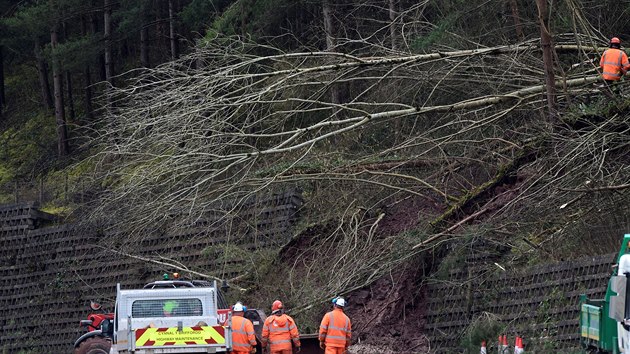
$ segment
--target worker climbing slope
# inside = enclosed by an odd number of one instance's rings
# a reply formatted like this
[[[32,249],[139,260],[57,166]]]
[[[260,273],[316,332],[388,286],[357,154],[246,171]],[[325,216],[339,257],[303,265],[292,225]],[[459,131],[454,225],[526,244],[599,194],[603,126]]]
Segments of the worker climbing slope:
[[[296,347],[296,352],[300,352],[301,344],[299,338],[299,332],[295,321],[289,316],[284,313],[284,307],[281,301],[277,300],[272,303],[272,314],[265,320],[262,331],[262,344],[263,350],[266,350],[267,344],[269,344],[271,354],[293,354],[292,344]]]
[[[236,302],[232,307],[232,325],[231,323],[233,347],[231,353],[236,354],[245,354],[256,353],[256,341],[253,323],[249,319],[244,318],[244,314],[247,309],[241,302]]]
[[[613,92],[618,93],[620,89],[618,85],[621,79],[630,68],[630,63],[625,52],[620,49],[621,43],[620,39],[614,36],[610,41],[609,46],[610,48],[605,51],[600,60],[600,66],[602,70],[602,77]]]
[[[344,313],[343,309],[346,305],[345,299],[341,297],[336,297],[332,299],[333,306],[333,310],[325,314],[320,324],[319,335],[320,347],[325,350],[325,354],[345,354],[351,342],[351,322],[348,316]]]

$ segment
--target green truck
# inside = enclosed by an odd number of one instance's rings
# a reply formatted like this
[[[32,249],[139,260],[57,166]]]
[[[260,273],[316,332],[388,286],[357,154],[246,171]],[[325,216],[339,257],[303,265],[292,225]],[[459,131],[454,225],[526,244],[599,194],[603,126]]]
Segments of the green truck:
[[[581,308],[580,315],[581,345],[590,353],[630,353],[630,323],[623,322],[630,317],[630,301],[626,301],[627,294],[626,289],[630,276],[626,276],[630,271],[630,254],[628,248],[630,241],[630,234],[625,234],[619,252],[616,258],[616,263],[613,267],[604,299],[589,299],[585,294],[581,295],[580,304]]]

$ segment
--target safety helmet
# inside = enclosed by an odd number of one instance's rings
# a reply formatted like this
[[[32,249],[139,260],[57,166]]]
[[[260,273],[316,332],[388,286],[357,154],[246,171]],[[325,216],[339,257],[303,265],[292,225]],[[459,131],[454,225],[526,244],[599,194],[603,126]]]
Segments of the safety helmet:
[[[613,44],[620,44],[620,39],[617,37],[613,37],[612,39],[611,37],[610,43]]]
[[[273,313],[279,310],[283,309],[283,303],[279,300],[277,300],[272,303],[272,313]]]
[[[166,313],[171,314],[175,309],[179,307],[179,303],[177,301],[173,300],[167,300],[163,305],[163,309],[164,313]]]
[[[240,302],[236,302],[232,307],[232,311],[235,312],[244,312],[247,310],[246,306],[245,306]]]
[[[332,299],[332,304],[340,307],[344,307],[346,304],[345,299],[342,297],[336,297]]]

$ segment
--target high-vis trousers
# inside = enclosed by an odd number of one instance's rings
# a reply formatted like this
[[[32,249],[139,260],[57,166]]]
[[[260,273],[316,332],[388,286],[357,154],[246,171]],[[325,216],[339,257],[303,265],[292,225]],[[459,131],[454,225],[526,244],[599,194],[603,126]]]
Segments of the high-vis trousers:
[[[326,346],[325,349],[325,354],[345,354],[346,350],[344,347],[334,347]]]

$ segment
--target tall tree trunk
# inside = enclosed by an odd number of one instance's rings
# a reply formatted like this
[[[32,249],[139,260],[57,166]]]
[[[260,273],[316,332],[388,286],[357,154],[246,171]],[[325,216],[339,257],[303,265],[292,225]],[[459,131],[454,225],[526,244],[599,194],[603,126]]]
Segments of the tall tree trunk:
[[[337,50],[336,33],[334,18],[334,12],[331,4],[331,0],[323,0],[322,4],[322,8],[324,27],[326,38],[326,51],[333,51]],[[331,86],[331,99],[332,103],[338,105],[344,103],[348,93],[347,85],[343,83],[333,83]],[[339,112],[335,111],[334,115],[339,115]]]
[[[104,59],[105,61],[105,73],[106,81],[112,85],[113,85],[114,68],[113,65],[112,42],[112,19],[111,15],[112,9],[111,10],[113,0],[104,0],[104,29],[105,51]]]
[[[92,85],[91,80],[91,75],[90,66],[86,64],[83,70],[84,84],[84,102],[85,116],[89,121],[93,121],[94,116],[93,113],[93,107],[92,105],[93,97],[91,85]]]
[[[105,63],[104,54],[100,52],[99,51],[98,60],[98,67],[97,65],[98,71],[97,69],[99,81],[106,81],[106,76]],[[98,31],[98,19],[95,15],[91,15],[93,16],[90,16],[90,32],[96,35]]]
[[[545,81],[549,114],[551,120],[555,115],[556,110],[555,87],[555,80],[553,68],[553,45],[550,31],[549,20],[549,14],[547,0],[536,0],[538,11],[539,23],[541,34],[541,44],[543,55],[543,61],[545,77]]]
[[[74,102],[72,90],[72,77],[70,71],[66,70],[64,73],[67,92],[67,102],[70,121],[74,121],[76,117],[75,112],[74,106]],[[64,39],[67,40],[67,27],[65,21],[62,26]]]
[[[4,69],[3,47],[3,46],[0,45],[0,118],[3,118],[3,111],[6,104],[5,90]]]
[[[50,91],[48,73],[48,66],[44,58],[40,44],[39,40],[37,37],[35,40],[34,53],[36,58],[40,88],[42,96],[44,107],[49,110],[54,109],[54,105]]]
[[[335,31],[334,29],[333,14],[332,9],[330,5],[330,0],[323,0],[322,5],[323,18],[324,24],[324,28],[326,39],[326,51],[332,51],[336,44],[335,38],[333,35]]]
[[[54,24],[51,29],[50,33],[51,47],[53,53],[52,57],[53,65],[53,80],[55,103],[55,115],[57,128],[58,152],[60,156],[66,156],[69,152],[65,114],[63,94],[62,71],[61,64],[55,52],[55,50],[58,44],[58,25]]]
[[[246,22],[247,18],[246,7],[246,2],[245,0],[241,0],[240,3],[240,10],[241,14],[240,16],[241,22],[240,26],[241,36],[245,37],[246,31]]]
[[[163,20],[168,14],[168,9],[164,6],[168,7],[168,3],[162,0],[155,0],[156,18],[154,22],[155,24],[155,28],[157,41],[158,53],[160,53],[160,57],[157,62],[165,60],[167,59],[161,56],[162,53],[168,53],[170,58],[170,42],[168,39],[168,29],[166,25],[166,21]]]
[[[69,113],[69,117],[71,121],[74,121],[76,117],[74,106],[74,103],[72,89],[72,79],[71,74],[69,71],[65,71],[65,78],[67,93],[67,101]]]
[[[150,67],[149,55],[148,38],[149,34],[147,25],[143,23],[140,33],[140,56],[141,66],[146,68]]]
[[[398,42],[398,31],[399,31],[397,18],[398,12],[396,7],[398,0],[389,0],[389,9],[390,29],[390,33],[391,47],[392,51],[396,51],[399,47]],[[398,143],[398,136],[397,132],[401,131],[401,119],[397,119],[393,121],[394,141]]]
[[[169,33],[171,53],[171,59],[174,60],[178,57],[177,42],[175,30],[175,21],[174,14],[175,12],[174,7],[173,0],[168,0],[169,20]]]
[[[519,40],[524,40],[525,38],[521,21],[520,20],[520,13],[518,7],[517,0],[510,0],[510,6],[517,36]]]
[[[92,95],[90,66],[86,63],[83,69],[84,87],[84,103],[85,115],[88,120],[91,121],[93,120]],[[82,16],[81,23],[81,32],[83,36],[87,36],[88,30],[87,32],[86,18]]]
[[[392,50],[396,50],[398,46],[397,45],[397,19],[398,13],[396,8],[396,4],[397,0],[389,0],[389,10],[390,28],[390,32],[391,46]]]

